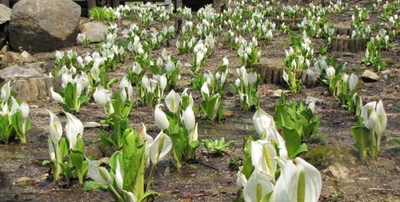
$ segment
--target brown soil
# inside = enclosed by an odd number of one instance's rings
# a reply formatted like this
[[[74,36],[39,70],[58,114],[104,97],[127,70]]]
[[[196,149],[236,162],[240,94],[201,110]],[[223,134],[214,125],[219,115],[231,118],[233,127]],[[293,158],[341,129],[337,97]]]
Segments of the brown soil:
[[[387,68],[391,73],[391,84],[384,83],[383,74],[380,81],[372,83],[364,83],[360,91],[364,102],[383,100],[388,119],[388,124],[385,132],[386,140],[382,141],[381,151],[377,159],[372,159],[365,163],[360,162],[357,151],[353,147],[354,141],[349,127],[359,124],[357,118],[341,107],[339,101],[328,93],[328,87],[323,85],[312,88],[307,88],[296,94],[288,94],[288,100],[305,101],[306,96],[312,96],[320,99],[324,102],[316,105],[316,113],[321,122],[320,130],[322,138],[308,142],[309,154],[303,157],[314,164],[321,172],[323,180],[322,191],[320,201],[400,201],[400,159],[397,151],[385,149],[395,144],[390,137],[400,137],[400,120],[398,116],[400,111],[399,88],[400,82],[398,60],[399,41],[398,36],[394,42],[395,46],[392,50],[382,52],[383,58],[389,62]],[[152,188],[159,194],[154,201],[231,201],[238,197],[239,189],[236,185],[236,170],[229,166],[228,159],[232,157],[239,159],[243,158],[242,146],[244,137],[256,134],[251,119],[254,113],[241,110],[237,99],[230,85],[237,77],[232,75],[228,81],[227,90],[223,102],[224,109],[232,113],[221,123],[210,123],[201,115],[196,118],[199,123],[199,138],[235,140],[235,144],[226,155],[218,156],[209,155],[202,145],[197,151],[197,158],[195,162],[184,163],[180,170],[176,170],[169,159],[162,161],[157,168]],[[60,106],[54,104],[51,98],[44,98],[38,101],[28,103],[31,109],[32,128],[28,133],[28,143],[23,145],[13,142],[9,145],[0,145],[0,201],[112,201],[108,194],[100,191],[84,192],[81,184],[74,180],[71,187],[66,187],[63,182],[54,183],[48,180],[49,167],[42,166],[41,162],[49,158],[47,141],[49,116],[45,109],[58,113],[62,121],[66,121]],[[260,44],[262,55],[260,62],[278,67],[283,66],[284,50],[289,48],[290,42],[287,35],[276,31],[272,44],[268,45]],[[207,60],[205,70],[214,70],[220,66],[223,57],[228,57],[233,74],[241,66],[235,51],[231,51],[223,41],[225,34],[217,38],[214,55]],[[146,126],[150,135],[154,136],[159,132],[154,123],[153,108],[137,105],[130,115],[131,124],[137,129],[142,121]],[[360,63],[365,51],[355,53],[343,52],[328,52],[340,61],[348,62],[348,71],[356,73],[360,77],[363,71],[370,68]],[[259,93],[262,97],[261,108],[271,114],[274,114],[274,107],[279,98],[272,97],[272,92],[283,87],[266,83],[259,88]],[[77,116],[83,122],[92,121],[99,122],[106,117],[103,110],[94,101],[82,106],[82,111]],[[88,153],[95,154],[100,158],[104,156],[98,146],[100,137],[96,129],[86,129],[84,138]],[[192,77],[188,68],[182,68],[181,73],[182,77],[178,85],[178,93],[190,85],[188,80]],[[165,47],[167,51],[180,59],[182,63],[191,63],[192,54],[178,55],[176,47]],[[117,64],[116,71],[111,75],[120,77],[133,63],[129,56],[124,64]],[[351,19],[352,10],[342,14],[328,15],[332,23],[345,24],[340,19]],[[54,58],[54,53],[38,53],[32,55],[39,61],[48,61]],[[197,104],[202,100],[199,92],[192,90],[194,99]],[[363,2],[349,2],[351,8],[357,5],[361,7],[368,5]],[[315,42],[314,49],[316,54],[322,39],[311,39]],[[72,47],[81,54],[91,50],[79,47]],[[378,21],[377,15],[371,14],[370,21]],[[151,52],[157,58],[162,49]],[[170,44],[175,44],[175,38]]]

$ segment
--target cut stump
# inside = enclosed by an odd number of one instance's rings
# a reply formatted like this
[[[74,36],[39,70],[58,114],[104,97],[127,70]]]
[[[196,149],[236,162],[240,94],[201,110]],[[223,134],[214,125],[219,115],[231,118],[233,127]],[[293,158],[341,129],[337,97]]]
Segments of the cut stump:
[[[61,78],[62,77],[37,77],[33,78],[19,78],[11,82],[11,89],[17,93],[17,98],[20,100],[27,102],[32,101],[36,101],[44,98],[51,97],[51,92],[50,90],[52,86],[54,90],[54,91],[58,91],[62,90],[61,83],[62,83]]]
[[[341,37],[337,38],[332,38],[330,51],[336,51],[353,52],[353,53],[366,50],[366,46],[370,39],[368,38],[352,38],[344,37]]]
[[[253,71],[259,74],[261,78],[263,83],[267,83],[272,84],[279,85],[287,87],[287,85],[283,78],[283,70],[288,71],[289,71],[289,69],[284,67],[278,67],[270,66],[267,64],[257,64],[252,66],[253,70]],[[308,75],[305,70],[295,70],[298,79],[301,79],[303,84],[307,87],[314,87],[318,85],[319,81],[317,77]]]

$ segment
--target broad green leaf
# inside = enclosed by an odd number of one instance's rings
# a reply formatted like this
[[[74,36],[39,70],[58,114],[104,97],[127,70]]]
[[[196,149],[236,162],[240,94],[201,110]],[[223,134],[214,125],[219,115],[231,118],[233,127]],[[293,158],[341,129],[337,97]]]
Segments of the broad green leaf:
[[[400,144],[400,138],[398,137],[392,137],[391,140],[392,140],[398,144]]]
[[[105,87],[109,88],[114,84],[118,82],[118,78],[112,78],[112,79],[108,81]]]
[[[193,141],[189,143],[189,146],[193,149],[197,149],[200,145],[200,141],[196,140],[197,141]]]
[[[300,135],[296,129],[289,128],[285,126],[283,127],[282,127],[286,146],[288,151],[289,157],[290,159],[294,159],[298,153],[299,148],[301,144],[301,139]]]
[[[184,136],[184,133],[182,128],[179,128],[181,129],[177,132],[168,134],[169,137],[171,138],[173,146],[173,152],[177,168],[180,168],[181,166],[181,162],[183,154],[183,153],[186,149],[187,145],[187,137]]]
[[[82,154],[84,150],[84,142],[81,135],[78,135],[76,142],[76,148],[73,150],[77,150],[81,152]]]
[[[352,126],[351,129],[354,138],[356,142],[354,145],[358,150],[360,154],[360,157],[361,161],[364,161],[367,155],[367,151],[370,149],[369,146],[371,141],[370,132],[371,134],[370,130],[363,126]]]
[[[70,155],[70,159],[72,164],[77,170],[81,170],[82,169],[82,165],[84,160],[84,157],[82,153],[78,151],[72,151]]]
[[[110,136],[103,131],[102,130],[98,130],[98,131],[100,135],[103,146],[109,146],[113,145],[113,146],[117,147],[117,146],[113,141]]]
[[[152,190],[147,190],[143,195],[138,201],[140,202],[146,200],[146,198],[150,196],[155,195],[158,193]]]
[[[254,170],[254,166],[252,165],[251,154],[251,141],[249,138],[245,143],[243,152],[244,154],[243,167],[242,172],[246,178],[247,179],[249,179],[251,175]]]
[[[60,150],[60,154],[61,158],[64,158],[67,154],[68,156],[69,149],[68,142],[66,138],[64,137],[60,139],[59,144]]]
[[[124,133],[123,144],[123,154],[122,152],[123,159],[124,173],[125,171],[123,188],[127,191],[130,191],[140,198],[144,191],[144,179],[146,159],[145,152],[145,142],[139,138],[139,134],[132,129],[126,129]],[[133,169],[127,169],[130,168],[137,168],[137,170]]]
[[[79,100],[79,104],[81,105],[90,100],[91,99],[87,96],[81,96],[77,99]]]

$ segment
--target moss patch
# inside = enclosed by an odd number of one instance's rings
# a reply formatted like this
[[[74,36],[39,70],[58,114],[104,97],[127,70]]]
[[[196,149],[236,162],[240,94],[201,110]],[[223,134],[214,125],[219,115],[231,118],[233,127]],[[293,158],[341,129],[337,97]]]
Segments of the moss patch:
[[[351,154],[346,150],[334,147],[323,145],[325,146],[319,146],[312,149],[307,152],[303,157],[303,159],[307,161],[314,166],[319,169],[324,169],[331,165],[336,161],[339,161],[348,160],[351,158]]]

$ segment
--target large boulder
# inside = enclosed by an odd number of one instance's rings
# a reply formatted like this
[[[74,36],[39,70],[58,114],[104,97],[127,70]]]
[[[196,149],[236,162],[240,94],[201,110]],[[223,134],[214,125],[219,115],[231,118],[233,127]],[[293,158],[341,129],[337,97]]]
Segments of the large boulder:
[[[22,48],[29,51],[42,52],[52,51],[74,45],[78,33],[80,16],[81,14],[81,6],[70,0],[19,0],[13,7],[11,17],[9,31],[9,37],[10,45],[13,50],[18,51]]]
[[[9,21],[11,17],[12,9],[9,8],[3,4],[0,4],[0,14],[1,12],[0,19],[0,24],[4,24],[5,22]]]

